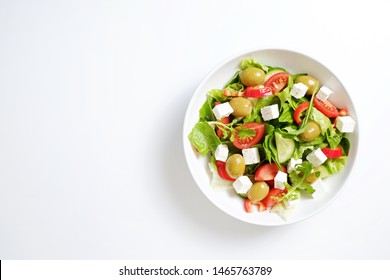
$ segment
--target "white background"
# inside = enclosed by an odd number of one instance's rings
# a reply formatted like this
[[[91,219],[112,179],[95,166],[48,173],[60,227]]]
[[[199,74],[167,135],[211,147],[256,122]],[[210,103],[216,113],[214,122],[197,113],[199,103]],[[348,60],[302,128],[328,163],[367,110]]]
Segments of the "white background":
[[[0,0],[0,259],[337,259],[390,259],[389,181],[388,177],[389,141],[389,75],[390,23],[386,1],[154,1],[150,0],[116,1],[32,1]],[[349,91],[359,117],[360,144],[354,170],[344,191],[332,205],[308,220],[283,227],[265,228],[241,222],[225,214],[209,202],[196,185],[186,165],[182,147],[182,127],[185,110],[194,91],[203,78],[214,66],[233,54],[258,47],[288,48],[307,54],[321,61],[335,73]]]

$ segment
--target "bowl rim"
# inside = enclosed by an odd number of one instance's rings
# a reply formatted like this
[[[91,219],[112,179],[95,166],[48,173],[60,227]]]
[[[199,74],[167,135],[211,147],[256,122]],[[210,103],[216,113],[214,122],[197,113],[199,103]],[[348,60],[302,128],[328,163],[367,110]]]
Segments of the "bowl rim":
[[[258,48],[253,48],[238,52],[224,59],[215,65],[201,80],[201,81],[195,89],[187,106],[184,119],[183,118],[182,135],[183,139],[182,144],[187,166],[197,186],[201,191],[213,205],[226,214],[242,222],[266,227],[275,226],[280,226],[292,224],[304,221],[324,210],[330,205],[344,192],[353,172],[355,163],[359,153],[359,128],[360,130],[358,115],[354,102],[350,96],[349,92],[345,86],[340,80],[333,70],[332,72],[325,64],[309,55],[296,50],[276,47],[276,48],[269,47],[265,48],[260,47]],[[241,57],[250,57],[251,54],[259,52],[283,52],[292,54],[302,56],[318,64],[331,74],[345,91],[347,97],[354,111],[355,128],[353,133],[354,137],[354,156],[352,157],[348,156],[348,161],[349,169],[342,184],[340,187],[323,206],[317,208],[316,210],[306,214],[302,218],[287,220],[280,219],[280,223],[258,223],[251,220],[242,219],[242,218],[227,211],[213,200],[201,183],[191,165],[190,159],[188,154],[190,149],[188,147],[190,144],[188,137],[186,128],[190,117],[193,113],[189,109],[198,97],[200,90],[217,71],[230,62]]]

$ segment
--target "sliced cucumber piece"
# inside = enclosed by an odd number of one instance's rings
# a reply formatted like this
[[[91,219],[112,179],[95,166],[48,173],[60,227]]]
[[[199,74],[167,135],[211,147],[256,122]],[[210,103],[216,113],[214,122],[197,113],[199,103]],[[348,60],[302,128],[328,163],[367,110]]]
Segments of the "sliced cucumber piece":
[[[293,139],[289,138],[283,138],[281,134],[279,133],[275,133],[275,139],[278,158],[278,159],[280,163],[284,163],[285,162],[291,158],[295,150],[295,143]]]

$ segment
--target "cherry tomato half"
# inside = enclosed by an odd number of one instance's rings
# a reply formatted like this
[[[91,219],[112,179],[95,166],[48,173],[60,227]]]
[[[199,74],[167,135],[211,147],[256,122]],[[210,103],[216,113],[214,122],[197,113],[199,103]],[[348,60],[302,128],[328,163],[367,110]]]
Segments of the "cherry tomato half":
[[[276,163],[268,163],[261,166],[256,170],[254,180],[257,181],[266,181],[267,183],[271,183],[271,181],[273,186],[273,180],[280,169]],[[281,171],[285,172],[287,171],[285,167],[283,165]]]
[[[222,161],[218,161],[217,159],[216,164],[218,173],[221,178],[228,181],[235,181],[235,179],[230,177],[227,173],[226,170],[226,163]]]
[[[237,128],[238,131],[241,128],[249,129],[254,131],[256,135],[252,136],[249,136],[244,138],[240,138],[238,134],[236,133],[234,137],[233,145],[238,148],[241,149],[249,148],[258,143],[262,138],[264,134],[265,127],[264,124],[260,123],[253,122],[249,122],[244,124]]]
[[[261,201],[267,206],[265,207],[271,207],[278,203],[278,201],[274,198],[277,197],[282,197],[282,196],[286,191],[286,189],[283,190],[278,188],[271,188],[266,198],[263,198],[265,199]]]
[[[338,148],[323,148],[322,151],[327,157],[328,158],[338,158],[342,156],[342,148],[340,147],[336,147]]]
[[[330,118],[333,118],[338,116],[339,115],[339,111],[337,109],[330,101],[326,100],[324,101],[314,97],[314,106],[322,113],[326,116]]]
[[[286,72],[280,72],[271,76],[264,84],[265,87],[269,87],[272,89],[273,93],[275,93],[279,92],[285,88],[288,83],[288,81],[290,74]]]

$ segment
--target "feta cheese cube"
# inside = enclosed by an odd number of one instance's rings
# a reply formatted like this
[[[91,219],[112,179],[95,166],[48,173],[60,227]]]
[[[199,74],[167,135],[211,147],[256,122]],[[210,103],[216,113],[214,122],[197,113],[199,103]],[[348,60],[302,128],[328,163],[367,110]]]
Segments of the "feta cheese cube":
[[[278,104],[274,104],[272,105],[263,107],[262,109],[261,107],[261,112],[263,120],[266,121],[273,119],[275,119],[279,117],[279,111]]]
[[[287,178],[288,174],[284,172],[280,171],[278,171],[278,172],[274,178],[274,187],[280,189],[285,189],[285,187],[284,183],[288,182],[287,181]]]
[[[327,156],[322,152],[323,151],[319,148],[312,152],[306,157],[309,162],[315,167],[317,167],[324,163],[327,159]]]
[[[345,133],[351,133],[354,131],[355,123],[355,122],[352,117],[348,116],[340,116],[336,118],[336,126],[339,131]]]
[[[290,208],[294,207],[299,201],[299,199],[295,199],[293,200],[286,200],[288,201],[284,200],[283,202],[284,204],[287,209]]]
[[[234,111],[229,102],[224,102],[226,103],[222,103],[215,106],[212,110],[217,120],[219,120],[230,115]]]
[[[334,92],[332,90],[325,86],[322,86],[319,90],[316,95],[317,98],[323,101],[326,101],[330,95],[332,95]]]
[[[317,199],[323,195],[323,193],[328,191],[328,187],[326,183],[321,179],[318,179],[313,183],[311,185],[315,190],[315,191],[312,195],[312,197]]]
[[[288,164],[287,168],[287,172],[289,173],[294,170],[296,165],[302,164],[302,159],[298,159],[296,160],[293,158],[291,158]]]
[[[249,191],[250,187],[251,189],[252,183],[248,176],[243,175],[238,178],[233,182],[233,186],[235,190],[238,194],[245,194]]]
[[[229,150],[227,145],[225,144],[221,144],[217,146],[216,150],[214,155],[216,160],[226,162],[226,161],[228,157]]]
[[[291,95],[296,98],[303,98],[306,93],[308,89],[308,87],[304,84],[300,82],[301,83],[294,84],[290,92]]]
[[[253,148],[242,149],[242,152],[244,159],[246,165],[255,164],[260,162],[260,157],[258,148],[255,147]]]

